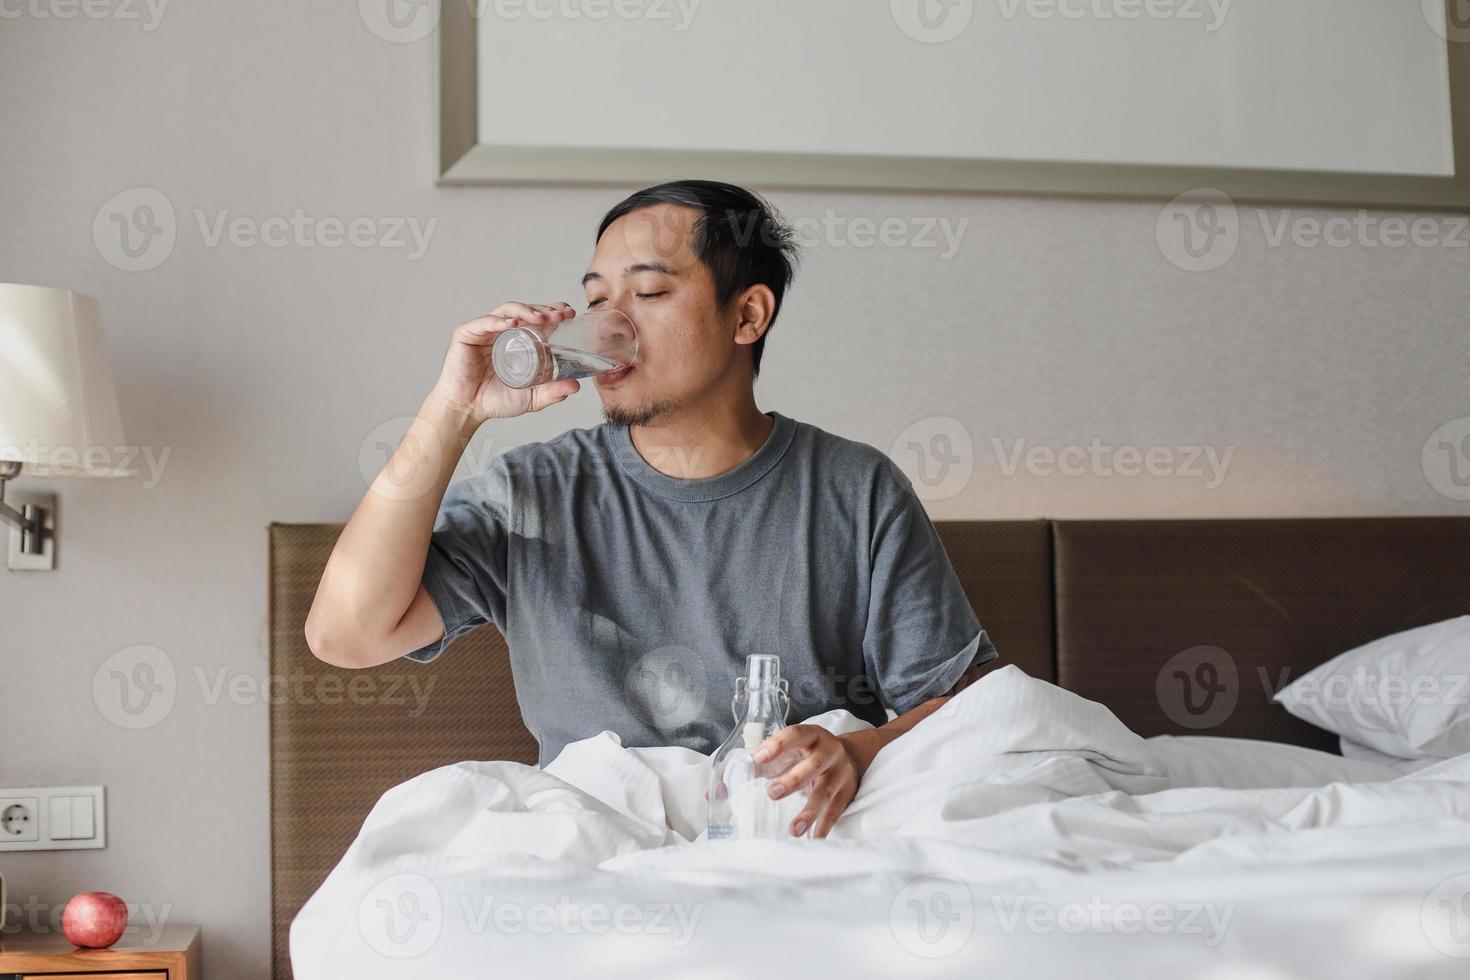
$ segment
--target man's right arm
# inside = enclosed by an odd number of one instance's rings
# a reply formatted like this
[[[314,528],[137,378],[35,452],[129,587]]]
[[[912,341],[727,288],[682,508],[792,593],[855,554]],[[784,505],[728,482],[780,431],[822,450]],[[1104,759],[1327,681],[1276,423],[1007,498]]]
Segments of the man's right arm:
[[[360,668],[385,663],[443,637],[445,625],[421,582],[435,516],[456,466],[478,423],[462,409],[433,394],[425,402],[409,430],[345,526],[327,564],[306,623],[307,644],[319,659],[339,667]]]
[[[307,644],[318,659],[346,669],[381,665],[441,639],[446,633],[440,612],[421,583],[437,513],[460,457],[480,424],[491,418],[509,418],[558,403],[580,388],[576,380],[563,380],[526,389],[509,389],[494,378],[489,362],[495,334],[513,325],[551,326],[575,315],[568,303],[539,306],[511,303],[456,328],[439,382],[424,403],[409,430],[348,521],[328,561],[306,623]]]

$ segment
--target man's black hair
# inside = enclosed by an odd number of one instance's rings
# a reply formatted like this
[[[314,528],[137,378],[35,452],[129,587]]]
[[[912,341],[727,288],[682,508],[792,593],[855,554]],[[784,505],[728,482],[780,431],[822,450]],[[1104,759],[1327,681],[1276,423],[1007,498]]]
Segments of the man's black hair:
[[[717,302],[722,309],[748,287],[762,283],[772,290],[776,302],[769,326],[773,327],[786,290],[793,280],[799,251],[792,230],[765,200],[748,190],[732,184],[705,180],[680,180],[657,185],[636,192],[612,208],[602,220],[597,233],[598,242],[612,222],[632,212],[662,204],[685,206],[701,213],[693,229],[693,249],[713,277]],[[752,347],[753,372],[758,374],[768,330]]]

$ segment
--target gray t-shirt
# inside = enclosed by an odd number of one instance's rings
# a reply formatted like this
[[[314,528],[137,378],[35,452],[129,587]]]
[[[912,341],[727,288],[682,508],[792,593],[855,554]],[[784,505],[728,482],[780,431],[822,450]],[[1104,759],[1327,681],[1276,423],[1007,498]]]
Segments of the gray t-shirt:
[[[634,448],[627,427],[605,424],[500,453],[481,474],[451,484],[436,521],[422,582],[445,623],[446,637],[406,656],[427,663],[457,636],[492,621],[507,639],[518,703],[545,766],[570,742],[612,729],[626,746],[681,745],[709,753],[730,734],[733,685],[750,654],[776,654],[790,687],[790,724],[839,706],[878,726],[886,721],[885,706],[900,714],[950,689],[967,667],[999,656],[969,605],[932,524],[905,475],[880,451],[771,412],[774,428],[761,448],[734,469],[709,479],[679,480],[660,473]]]

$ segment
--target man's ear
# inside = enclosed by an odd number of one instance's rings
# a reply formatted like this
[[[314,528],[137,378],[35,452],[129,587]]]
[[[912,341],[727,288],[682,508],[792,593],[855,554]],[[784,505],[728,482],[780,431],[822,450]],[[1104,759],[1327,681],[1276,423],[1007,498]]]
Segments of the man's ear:
[[[767,285],[757,284],[749,288],[735,300],[736,324],[734,339],[737,344],[753,344],[762,337],[769,328],[776,309],[775,295]]]

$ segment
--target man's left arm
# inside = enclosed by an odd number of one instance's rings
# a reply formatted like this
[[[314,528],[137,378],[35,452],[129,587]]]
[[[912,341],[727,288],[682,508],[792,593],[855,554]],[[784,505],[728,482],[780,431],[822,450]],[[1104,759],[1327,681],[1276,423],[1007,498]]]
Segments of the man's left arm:
[[[804,757],[771,785],[770,794],[777,799],[808,785],[811,798],[789,828],[798,837],[810,827],[814,837],[824,837],[852,800],[868,767],[885,746],[908,731],[996,663],[1000,655],[977,620],[931,520],[906,477],[890,464],[894,489],[891,506],[876,527],[869,544],[870,564],[869,601],[863,645],[864,667],[896,717],[878,728],[836,737],[818,726],[797,725],[771,736],[756,755],[761,762],[793,748]]]

